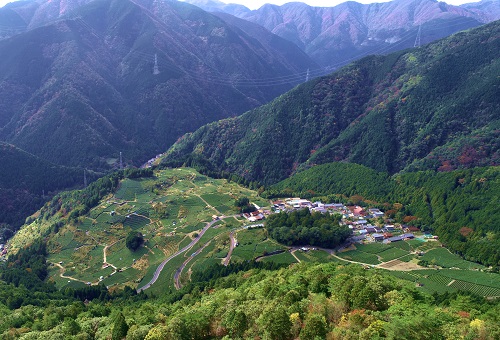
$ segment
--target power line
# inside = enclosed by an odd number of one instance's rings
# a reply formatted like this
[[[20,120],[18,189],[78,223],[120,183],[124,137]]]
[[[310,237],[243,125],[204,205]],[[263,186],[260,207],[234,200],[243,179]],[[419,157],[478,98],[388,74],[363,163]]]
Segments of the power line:
[[[421,25],[419,25],[418,33],[417,34],[414,45],[413,47],[416,48],[420,48],[421,42]]]
[[[202,77],[198,72],[182,68],[166,60],[162,64],[165,69],[177,73],[182,73],[197,81],[237,87],[257,87],[276,86],[288,84],[295,84],[310,80],[313,77],[321,76],[331,72],[337,68],[367,55],[379,54],[383,54],[397,47],[409,42],[415,36],[411,29],[399,37],[399,41],[395,43],[384,46],[378,46],[369,51],[366,51],[345,59],[340,62],[312,70],[309,68],[305,71],[287,75],[268,78],[249,78],[242,75],[225,75],[213,69],[208,64],[202,64],[216,74],[204,74]],[[153,63],[153,74],[159,74],[158,57],[158,53],[152,54],[137,50],[128,50],[112,46],[117,50],[129,58],[138,58]],[[458,17],[445,23],[431,24],[425,25],[425,31],[429,32],[462,25],[470,21],[466,18],[462,17]],[[97,32],[80,17],[74,19],[85,28],[90,31],[92,35],[102,41],[107,41],[104,37]],[[421,46],[422,25],[420,23],[414,45]]]

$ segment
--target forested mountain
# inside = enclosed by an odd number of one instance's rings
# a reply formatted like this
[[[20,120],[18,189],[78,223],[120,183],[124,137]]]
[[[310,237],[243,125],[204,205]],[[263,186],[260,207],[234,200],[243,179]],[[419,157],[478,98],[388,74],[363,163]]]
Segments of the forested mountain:
[[[260,25],[272,32],[295,43],[317,62],[326,68],[336,68],[349,62],[370,54],[382,54],[414,46],[414,44],[425,44],[464,29],[478,26],[500,18],[500,3],[498,0],[476,4],[465,5],[460,7],[433,0],[396,0],[382,3],[362,4],[352,1],[345,2],[333,7],[313,7],[300,2],[291,2],[280,6],[267,4],[254,11],[230,12],[223,3],[187,0],[209,11],[224,11]]]
[[[17,148],[12,145],[0,142],[0,237],[7,240],[24,222],[26,217],[36,212],[56,191],[83,186],[84,182],[84,174],[83,169],[69,168],[55,165]],[[93,173],[87,173],[89,183],[96,177]]]
[[[500,227],[497,221],[500,220],[500,212],[498,208],[500,187],[500,167],[480,167],[443,173],[431,171],[405,173],[391,177],[386,173],[382,173],[360,165],[345,163],[331,163],[317,166],[295,175],[269,188],[264,194],[270,197],[280,197],[294,195],[302,197],[341,195],[347,200],[354,196],[356,200],[367,200],[378,204],[399,220],[436,233],[447,247],[472,261],[480,262],[490,266],[497,266],[500,262]],[[396,209],[388,202],[401,204]]]
[[[139,164],[170,145],[184,133],[214,120],[237,115],[270,100],[289,89],[304,78],[295,76],[316,65],[296,46],[263,30],[259,31],[258,38],[194,6],[182,2],[138,0],[102,0],[74,7],[81,2],[43,1],[12,4],[3,9],[2,15],[14,22],[24,13],[27,25],[34,28],[0,41],[0,139],[58,164],[83,165],[88,168],[107,168],[123,151],[125,163]],[[35,17],[47,24],[37,27]],[[265,79],[281,79],[278,83]],[[36,8],[35,15],[27,9]]]
[[[176,161],[190,157],[207,159],[220,169],[235,172],[250,180],[256,180],[269,184],[284,179],[299,168],[335,161],[347,161],[362,164],[377,170],[395,173],[404,170],[422,170],[429,169],[442,171],[499,164],[499,137],[500,99],[497,76],[500,72],[498,53],[500,49],[500,22],[495,22],[476,29],[460,33],[423,47],[389,55],[367,57],[331,75],[311,81],[298,87],[268,104],[236,118],[226,119],[203,127],[179,140],[167,153],[166,161]]]

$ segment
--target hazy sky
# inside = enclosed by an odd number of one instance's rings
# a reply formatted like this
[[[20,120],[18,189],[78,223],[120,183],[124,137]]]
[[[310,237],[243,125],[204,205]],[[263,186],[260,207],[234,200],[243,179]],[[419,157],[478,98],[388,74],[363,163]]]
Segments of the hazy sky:
[[[292,1],[288,0],[225,0],[222,2],[229,3],[237,3],[242,4],[251,9],[255,9],[260,7],[266,3],[271,3],[279,5]],[[303,0],[297,2],[303,2],[308,4],[312,6],[325,7],[332,7],[338,4],[347,1],[345,0]],[[474,2],[474,0],[447,0],[446,3],[457,5],[460,4]],[[382,0],[357,0],[357,2],[363,3],[382,2],[386,2]],[[4,6],[6,3],[13,2],[12,0],[0,0],[0,7]]]

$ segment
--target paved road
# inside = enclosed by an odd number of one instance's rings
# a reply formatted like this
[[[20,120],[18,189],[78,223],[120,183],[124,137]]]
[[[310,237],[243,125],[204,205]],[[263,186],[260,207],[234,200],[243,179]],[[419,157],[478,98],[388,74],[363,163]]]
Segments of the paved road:
[[[159,265],[154,274],[152,279],[145,285],[137,289],[138,294],[139,293],[151,287],[157,280],[161,272],[165,266],[170,260],[183,253],[184,253],[191,248],[199,241],[206,231],[216,223],[221,220],[227,218],[233,218],[241,215],[233,215],[231,216],[221,216],[218,220],[214,220],[206,224],[206,225],[199,234],[197,238],[196,238],[189,244],[166,259]],[[179,271],[180,267],[179,269],[176,271]]]
[[[159,265],[154,274],[152,279],[145,285],[142,287],[137,289],[138,294],[139,293],[147,289],[151,287],[150,286],[156,282],[161,272],[167,263],[172,259],[181,254],[185,252],[194,246],[204,234],[213,224],[217,222],[218,221],[212,221],[206,224],[206,225],[195,239],[189,244],[166,259]]]
[[[178,290],[183,287],[182,286],[180,282],[180,276],[186,266],[194,257],[198,255],[213,241],[211,240],[208,242],[202,247],[188,257],[181,266],[176,271],[174,275],[174,285],[177,290]]]

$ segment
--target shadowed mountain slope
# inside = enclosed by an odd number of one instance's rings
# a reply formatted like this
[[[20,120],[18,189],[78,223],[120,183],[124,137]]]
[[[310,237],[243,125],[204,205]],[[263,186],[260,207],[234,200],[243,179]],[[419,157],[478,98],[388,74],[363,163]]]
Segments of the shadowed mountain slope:
[[[211,121],[240,114],[252,108],[267,102],[305,79],[301,74],[310,67],[318,67],[299,48],[267,32],[259,32],[259,39],[194,6],[178,2],[140,0],[96,0],[70,11],[65,11],[62,19],[0,41],[0,139],[16,145],[32,153],[56,163],[68,165],[84,165],[89,168],[106,168],[123,151],[126,163],[138,164],[172,144],[183,134]],[[61,11],[66,1],[43,2],[47,6],[56,6]]]

